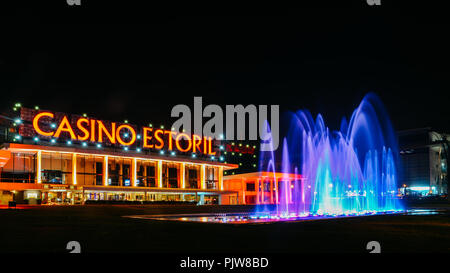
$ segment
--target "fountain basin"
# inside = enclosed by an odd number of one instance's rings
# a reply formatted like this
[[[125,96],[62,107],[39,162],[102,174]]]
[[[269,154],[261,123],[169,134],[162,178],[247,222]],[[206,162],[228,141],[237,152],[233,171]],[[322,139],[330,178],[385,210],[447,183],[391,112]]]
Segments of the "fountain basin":
[[[128,218],[164,221],[191,222],[219,224],[261,224],[285,222],[295,222],[310,221],[330,219],[337,219],[355,217],[390,215],[432,215],[445,213],[444,211],[433,209],[410,209],[412,210],[390,211],[356,212],[358,213],[350,212],[338,215],[328,215],[306,214],[294,215],[296,214],[286,215],[278,215],[276,213],[208,213],[186,214],[175,214],[153,215],[141,215],[123,216]]]

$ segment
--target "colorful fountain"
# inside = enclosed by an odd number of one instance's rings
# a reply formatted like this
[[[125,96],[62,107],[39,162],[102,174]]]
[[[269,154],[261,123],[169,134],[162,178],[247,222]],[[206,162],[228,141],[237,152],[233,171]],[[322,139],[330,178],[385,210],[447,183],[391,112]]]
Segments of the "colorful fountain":
[[[190,221],[234,224],[306,220],[379,214],[406,213],[396,196],[397,192],[397,161],[398,152],[396,136],[384,106],[375,94],[368,93],[354,111],[349,121],[342,119],[340,130],[332,131],[326,126],[321,114],[314,120],[310,112],[303,110],[289,114],[287,134],[278,152],[263,152],[260,157],[260,170],[273,175],[272,181],[277,181],[269,192],[276,195],[274,204],[258,205],[254,213],[192,215],[175,215],[164,217],[135,216],[135,217],[162,220]],[[259,192],[265,192],[265,186],[260,186]]]
[[[297,181],[279,181],[277,190],[279,199],[275,209],[264,206],[257,208],[257,214],[268,214],[270,218],[292,218],[316,216],[339,216],[397,212],[403,209],[397,197],[397,182],[396,165],[398,150],[393,128],[384,107],[378,97],[374,93],[367,94],[353,113],[348,123],[344,117],[339,131],[331,131],[325,124],[323,117],[319,114],[315,121],[309,111],[303,110],[290,114],[290,121],[289,132],[283,142],[281,158],[277,159],[275,154],[271,152],[261,155],[261,167],[270,172],[276,172],[272,163],[281,160],[281,168],[283,173],[300,173],[303,177]]]

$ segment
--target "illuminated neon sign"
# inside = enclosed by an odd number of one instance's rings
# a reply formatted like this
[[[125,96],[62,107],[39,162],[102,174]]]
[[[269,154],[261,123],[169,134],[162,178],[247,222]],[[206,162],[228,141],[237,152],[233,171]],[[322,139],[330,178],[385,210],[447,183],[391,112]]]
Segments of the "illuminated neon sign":
[[[245,154],[254,154],[255,152],[255,148],[251,147],[240,147],[233,145],[227,144],[226,147],[226,151],[229,152],[233,152]]]
[[[33,117],[32,122],[34,131],[41,136],[58,138],[65,137],[77,141],[88,141],[100,143],[107,142],[113,144],[118,144],[126,147],[131,146],[136,144],[137,139],[142,137],[142,148],[160,150],[165,149],[169,151],[189,152],[210,155],[216,154],[212,147],[212,137],[201,137],[197,135],[190,135],[173,131],[160,129],[154,129],[150,127],[142,127],[141,134],[137,133],[135,128],[128,124],[120,124],[115,122],[111,122],[107,124],[100,120],[90,118],[80,117],[71,122],[66,114],[60,119],[59,124],[54,123],[55,114],[51,112],[39,112]],[[54,126],[47,126],[50,124]]]

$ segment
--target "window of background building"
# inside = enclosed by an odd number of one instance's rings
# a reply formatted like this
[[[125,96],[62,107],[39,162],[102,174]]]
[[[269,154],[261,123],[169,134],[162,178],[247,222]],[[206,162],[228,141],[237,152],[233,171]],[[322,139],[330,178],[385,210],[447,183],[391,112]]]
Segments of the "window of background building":
[[[26,183],[34,183],[36,176],[36,157],[35,153],[11,153],[11,157],[8,161],[4,167],[0,168],[0,182]]]
[[[121,167],[120,160],[116,158],[108,158],[108,185],[113,186],[120,186],[120,175]]]
[[[101,186],[102,184],[103,186],[103,162],[100,162],[96,160],[95,163],[95,185]]]
[[[187,187],[185,188],[191,188],[196,189],[200,187],[198,187],[199,175],[199,167],[189,166],[190,167],[186,167],[186,173],[185,178],[187,182],[185,186]]]
[[[42,152],[41,163],[41,179],[42,183],[57,184],[72,184],[72,154]]]
[[[137,163],[137,174],[138,186],[143,187],[156,187],[156,163],[152,161],[144,161],[138,160]]]
[[[255,183],[253,182],[247,182],[246,185],[246,191],[255,191]]]
[[[208,189],[218,189],[218,168],[210,167],[206,167],[205,181],[207,190]]]
[[[146,175],[147,173],[146,179],[147,187],[156,187],[156,165],[154,162],[152,165],[148,166],[146,166]]]
[[[163,163],[162,173],[163,177],[163,187],[170,188],[178,188],[178,165],[175,163]]]
[[[103,174],[103,167],[101,164],[103,161],[103,157],[97,157],[89,155],[77,155],[77,185],[102,185],[103,179],[102,172]],[[96,169],[100,166],[100,170]]]
[[[122,159],[122,186],[132,186],[131,183],[131,159]]]

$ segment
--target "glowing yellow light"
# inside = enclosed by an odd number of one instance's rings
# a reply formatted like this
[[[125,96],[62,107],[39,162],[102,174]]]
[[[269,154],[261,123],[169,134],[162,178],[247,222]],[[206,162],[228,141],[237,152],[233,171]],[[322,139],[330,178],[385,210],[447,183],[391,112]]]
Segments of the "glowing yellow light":
[[[185,186],[185,164],[183,161],[181,164],[181,170],[180,168],[181,176],[181,186],[184,190]]]
[[[42,154],[40,150],[38,151],[37,152],[37,183],[41,183],[41,156]]]
[[[103,181],[104,179],[103,183],[104,181],[104,186],[108,186],[108,156],[104,156],[103,169],[104,178]]]
[[[77,158],[75,153],[73,153],[72,158],[72,177],[73,185],[77,185],[77,167],[76,169],[77,162]]]
[[[158,187],[161,188],[162,188],[162,160],[159,160],[158,163]]]

